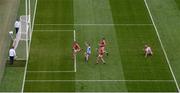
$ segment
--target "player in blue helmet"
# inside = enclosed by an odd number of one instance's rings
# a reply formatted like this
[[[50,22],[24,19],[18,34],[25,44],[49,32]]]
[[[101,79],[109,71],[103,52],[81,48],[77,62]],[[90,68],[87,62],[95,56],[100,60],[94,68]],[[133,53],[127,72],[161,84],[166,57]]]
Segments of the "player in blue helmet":
[[[85,58],[85,63],[87,63],[91,54],[91,48],[90,44],[86,42],[85,44],[87,48],[86,47]]]

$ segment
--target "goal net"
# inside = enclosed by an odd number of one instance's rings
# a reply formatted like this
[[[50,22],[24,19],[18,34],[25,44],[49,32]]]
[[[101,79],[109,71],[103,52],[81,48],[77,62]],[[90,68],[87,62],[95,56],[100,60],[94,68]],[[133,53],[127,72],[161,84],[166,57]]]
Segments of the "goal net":
[[[16,59],[17,60],[26,60],[28,59],[29,51],[30,39],[32,32],[30,29],[29,25],[30,23],[30,16],[22,15],[24,16],[20,16],[20,27],[18,33],[16,34],[16,38],[14,40],[13,45],[16,51],[17,56]]]
[[[17,33],[15,38],[13,42],[13,45],[16,51],[16,56],[17,54],[16,60],[26,60],[27,62],[29,55],[29,50],[31,39],[33,28],[34,21],[35,17],[36,8],[37,4],[37,0],[23,0],[20,2],[20,6],[19,10],[20,8],[19,12],[20,10],[20,15],[23,15],[19,17],[20,25],[18,33]]]

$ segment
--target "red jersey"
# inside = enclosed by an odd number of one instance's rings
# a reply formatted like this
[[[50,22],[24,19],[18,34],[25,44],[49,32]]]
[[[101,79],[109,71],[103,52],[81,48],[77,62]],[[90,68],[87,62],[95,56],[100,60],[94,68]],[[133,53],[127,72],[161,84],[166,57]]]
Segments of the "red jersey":
[[[98,51],[99,54],[102,55],[104,54],[104,47],[100,47]]]
[[[106,43],[106,41],[105,40],[101,40],[99,44],[100,47],[105,47]]]
[[[73,48],[74,49],[76,50],[81,48],[80,47],[78,44],[78,43],[74,43]]]

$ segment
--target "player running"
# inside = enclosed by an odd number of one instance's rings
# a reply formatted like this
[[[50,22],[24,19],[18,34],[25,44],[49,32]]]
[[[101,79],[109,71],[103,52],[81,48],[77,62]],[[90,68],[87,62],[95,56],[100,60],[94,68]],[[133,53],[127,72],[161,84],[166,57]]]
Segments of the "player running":
[[[79,45],[76,41],[74,41],[73,46],[73,59],[75,57],[77,53],[81,51],[81,49]]]
[[[104,48],[105,49],[104,47],[99,47],[98,52],[97,61],[96,59],[96,64],[100,63],[98,62],[100,61],[104,62],[102,63],[105,64],[105,62],[103,58],[105,52]]]
[[[153,53],[151,47],[150,47],[147,45],[146,44],[144,48],[145,58],[149,55],[151,55],[149,56],[153,55]]]
[[[91,47],[89,43],[85,43],[85,44],[87,48],[86,47],[85,58],[85,63],[87,63],[89,59],[89,57],[91,53]]]
[[[99,47],[103,47],[104,49],[104,51],[108,57],[108,53],[109,52],[105,51],[106,43],[106,41],[104,37],[103,37],[101,41],[100,39],[99,46]]]

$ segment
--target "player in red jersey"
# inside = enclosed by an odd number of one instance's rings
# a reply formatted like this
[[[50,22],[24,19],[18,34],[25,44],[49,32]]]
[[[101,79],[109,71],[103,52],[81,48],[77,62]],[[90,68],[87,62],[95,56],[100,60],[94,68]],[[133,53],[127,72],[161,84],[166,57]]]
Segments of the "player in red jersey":
[[[98,64],[100,60],[104,63],[102,64],[105,64],[105,62],[103,58],[105,52],[104,48],[105,49],[104,47],[99,47],[98,52],[98,54],[96,62]]]
[[[104,51],[108,57],[108,53],[109,52],[105,51],[106,43],[106,41],[104,37],[103,37],[101,41],[100,39],[99,46],[99,47],[103,47],[104,49]]]
[[[77,53],[81,51],[81,49],[79,45],[76,41],[74,41],[73,46],[73,57],[76,56]]]
[[[105,47],[106,46],[106,42],[105,38],[102,38],[102,40],[100,40],[99,45],[99,47]]]

